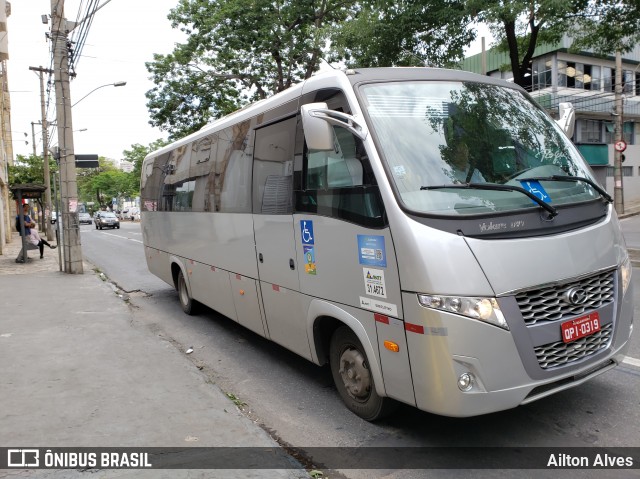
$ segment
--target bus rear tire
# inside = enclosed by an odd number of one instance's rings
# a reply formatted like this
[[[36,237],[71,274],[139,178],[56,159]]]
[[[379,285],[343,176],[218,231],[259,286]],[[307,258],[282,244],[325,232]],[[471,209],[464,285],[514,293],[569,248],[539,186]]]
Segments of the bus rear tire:
[[[195,314],[197,309],[197,305],[196,301],[192,299],[189,293],[184,276],[182,271],[180,270],[178,274],[177,283],[177,290],[179,299],[183,310],[186,314],[191,315]]]
[[[334,383],[346,407],[360,417],[368,421],[373,421],[383,418],[395,410],[397,403],[390,398],[382,397],[377,394],[366,354],[359,340],[353,331],[347,327],[341,325],[332,336],[330,346],[330,365]]]

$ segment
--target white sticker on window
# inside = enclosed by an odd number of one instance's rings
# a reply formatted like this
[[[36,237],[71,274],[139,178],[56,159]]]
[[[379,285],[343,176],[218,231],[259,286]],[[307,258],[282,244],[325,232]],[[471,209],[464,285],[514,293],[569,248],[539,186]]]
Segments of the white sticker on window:
[[[404,179],[406,175],[406,170],[404,166],[403,165],[393,166],[393,171],[395,176],[399,179]]]

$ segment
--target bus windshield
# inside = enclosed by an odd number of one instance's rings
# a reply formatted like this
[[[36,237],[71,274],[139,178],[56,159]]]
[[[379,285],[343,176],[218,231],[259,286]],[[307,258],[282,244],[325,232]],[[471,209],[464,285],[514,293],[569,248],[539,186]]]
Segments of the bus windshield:
[[[522,188],[554,207],[588,201],[601,197],[602,190],[595,183],[588,167],[569,139],[548,115],[517,89],[488,84],[467,82],[418,81],[367,84],[360,88],[370,123],[393,183],[404,206],[418,213],[440,215],[472,215],[540,207],[539,203],[522,193]]]

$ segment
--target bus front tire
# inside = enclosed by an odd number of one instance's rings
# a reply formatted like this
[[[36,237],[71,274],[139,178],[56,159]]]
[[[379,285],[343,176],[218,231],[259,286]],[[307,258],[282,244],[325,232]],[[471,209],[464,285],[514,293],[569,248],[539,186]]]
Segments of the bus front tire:
[[[392,398],[382,397],[377,394],[366,354],[359,340],[353,331],[347,327],[341,326],[333,334],[330,345],[330,366],[334,382],[339,393],[347,408],[360,417],[368,421],[374,421],[382,418],[393,412],[397,404]]]
[[[195,314],[197,308],[196,305],[196,301],[192,299],[189,293],[184,276],[182,271],[179,271],[177,281],[177,289],[180,302],[183,310],[186,314],[191,315]]]

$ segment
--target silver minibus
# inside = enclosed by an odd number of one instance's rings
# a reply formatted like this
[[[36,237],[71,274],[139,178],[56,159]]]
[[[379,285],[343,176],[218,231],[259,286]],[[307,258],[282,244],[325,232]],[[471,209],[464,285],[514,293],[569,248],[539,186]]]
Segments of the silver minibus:
[[[563,130],[523,89],[511,83],[466,72],[431,68],[385,68],[322,72],[285,91],[233,113],[147,156],[141,170],[141,222],[148,270],[176,288],[183,310],[190,315],[203,304],[320,366],[329,363],[338,393],[348,408],[364,419],[374,420],[390,412],[399,401],[442,416],[472,416],[516,407],[583,383],[621,363],[633,329],[631,266],[612,201]]]

